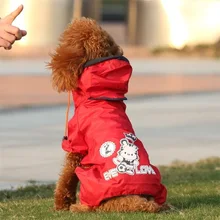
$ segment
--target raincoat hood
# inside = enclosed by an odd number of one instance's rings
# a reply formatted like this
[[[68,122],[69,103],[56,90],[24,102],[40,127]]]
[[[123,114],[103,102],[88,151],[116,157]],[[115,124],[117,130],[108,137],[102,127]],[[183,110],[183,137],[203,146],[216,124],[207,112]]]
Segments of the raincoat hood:
[[[132,72],[132,68],[127,58],[123,56],[112,56],[110,57],[100,58],[93,60],[87,62],[84,66],[84,70],[79,80],[78,85],[78,89],[75,91],[73,91],[73,95],[74,101],[76,107],[82,102],[88,99],[97,100],[108,100],[115,101],[126,100],[125,94],[127,93],[129,80]]]

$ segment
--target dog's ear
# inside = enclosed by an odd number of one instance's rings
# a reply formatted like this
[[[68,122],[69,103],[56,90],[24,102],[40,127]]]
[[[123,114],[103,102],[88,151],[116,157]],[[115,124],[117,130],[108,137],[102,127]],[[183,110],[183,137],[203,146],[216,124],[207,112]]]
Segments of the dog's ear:
[[[65,43],[61,43],[57,48],[55,52],[56,53],[50,54],[51,58],[51,62],[47,65],[51,70],[52,68],[52,84],[53,88],[59,92],[65,92],[70,91],[76,89],[77,85],[78,78],[81,73],[83,69],[83,65],[85,62],[84,58],[85,56],[83,47],[77,49],[77,45],[73,46],[74,45],[68,45]]]

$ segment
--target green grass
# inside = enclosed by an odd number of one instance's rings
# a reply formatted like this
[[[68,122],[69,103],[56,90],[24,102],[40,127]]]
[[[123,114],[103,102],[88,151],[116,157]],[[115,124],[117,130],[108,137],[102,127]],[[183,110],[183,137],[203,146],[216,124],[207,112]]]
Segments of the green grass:
[[[57,212],[53,211],[53,197],[52,199],[54,185],[44,185],[38,186],[33,183],[32,185],[13,191],[0,191],[0,219],[4,220],[7,219],[20,220],[25,219],[29,220],[34,219],[39,219],[43,220],[54,219],[66,220],[66,219],[89,220],[130,220],[158,219],[171,220],[185,219],[190,220],[220,220],[220,158],[212,158],[192,164],[187,164],[179,162],[176,162],[166,167],[164,166],[160,168],[163,178],[163,183],[168,187],[168,201],[174,208],[170,211],[166,213],[155,214],[141,213],[98,213],[76,214],[65,212]]]

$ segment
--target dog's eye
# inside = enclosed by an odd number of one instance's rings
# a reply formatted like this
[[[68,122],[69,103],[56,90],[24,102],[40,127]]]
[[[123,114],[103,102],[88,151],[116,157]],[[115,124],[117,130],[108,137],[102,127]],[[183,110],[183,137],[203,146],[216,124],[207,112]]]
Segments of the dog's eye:
[[[124,152],[125,154],[127,153],[125,152]]]

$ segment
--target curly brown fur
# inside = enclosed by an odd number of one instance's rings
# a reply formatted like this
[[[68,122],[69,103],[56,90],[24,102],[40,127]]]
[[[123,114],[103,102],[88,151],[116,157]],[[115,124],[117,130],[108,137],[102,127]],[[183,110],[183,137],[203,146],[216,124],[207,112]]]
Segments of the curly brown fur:
[[[147,200],[149,199],[136,195],[130,195],[126,196],[113,198],[103,203],[99,206],[97,210],[99,211],[110,212],[116,211],[117,212],[138,212],[136,211],[143,212],[148,212],[152,213],[159,212],[160,208],[160,207],[157,203],[152,200]]]
[[[72,21],[62,35],[60,39],[59,45],[56,49],[55,53],[51,54],[52,60],[47,66],[52,69],[52,84],[55,89],[59,92],[64,92],[73,90],[77,88],[77,83],[78,79],[81,74],[83,69],[83,65],[88,61],[93,59],[98,58],[116,55],[123,55],[123,51],[115,42],[111,36],[96,23],[96,21],[88,18],[80,18]]]
[[[162,205],[162,206],[158,205],[152,198],[148,198],[136,195],[127,195],[129,196],[125,196],[112,198],[104,202],[99,206],[94,208],[91,208],[87,206],[79,204],[72,204],[70,207],[70,211],[73,212],[89,212],[93,211],[102,212],[142,212],[155,213],[169,209],[169,208],[166,204],[166,206]]]
[[[70,205],[76,203],[76,193],[78,181],[78,179],[75,173],[75,170],[77,166],[79,166],[82,156],[81,158],[80,154],[66,153],[65,163],[59,179],[56,185],[54,197],[55,200],[54,204],[54,208],[57,210],[69,210]]]

